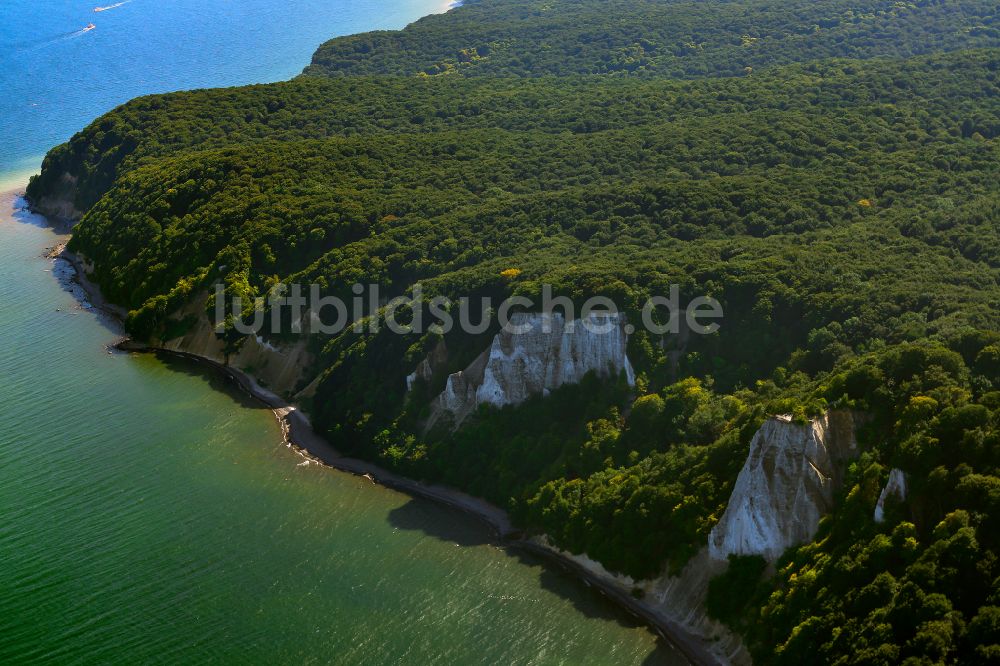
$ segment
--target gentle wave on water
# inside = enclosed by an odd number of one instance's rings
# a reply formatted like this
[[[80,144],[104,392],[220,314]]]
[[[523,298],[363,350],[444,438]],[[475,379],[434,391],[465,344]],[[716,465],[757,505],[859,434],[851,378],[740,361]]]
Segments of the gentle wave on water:
[[[66,239],[33,215],[13,212],[14,198],[0,194],[0,422],[0,623],[0,663],[86,663],[207,662],[265,663],[646,664],[683,662],[674,651],[579,583],[525,555],[497,549],[482,526],[466,517],[309,462],[284,444],[273,415],[190,364],[107,352],[119,330],[80,302],[66,265],[42,255]],[[425,13],[448,8],[441,0],[293,0],[135,2],[119,11],[93,12],[93,6],[44,0],[7,0],[0,4],[0,90],[0,193],[23,185],[47,151],[102,113],[134,96],[161,91],[285,79],[300,71],[317,45],[330,36],[382,27],[399,27]],[[98,28],[80,34],[91,20]]]
[[[0,147],[0,175],[21,170],[20,162],[31,157],[36,170],[45,151],[66,140],[97,116],[136,96],[175,90],[247,84],[288,79],[302,71],[318,45],[333,36],[381,28],[399,28],[425,14],[447,10],[440,0],[293,0],[284,3],[270,0],[173,0],[166,2],[139,0],[100,6],[107,11],[94,12],[94,4],[48,0],[5,0],[0,3],[0,50],[4,61],[0,71]],[[96,29],[83,31],[92,22]]]
[[[46,249],[66,240],[30,215],[0,214],[0,420],[0,564],[0,663],[87,663],[206,662],[284,663],[625,664],[684,663],[672,649],[578,582],[524,554],[497,549],[485,527],[463,515],[306,461],[284,444],[273,414],[190,363],[108,352],[117,329],[78,302],[64,264],[44,257]]]

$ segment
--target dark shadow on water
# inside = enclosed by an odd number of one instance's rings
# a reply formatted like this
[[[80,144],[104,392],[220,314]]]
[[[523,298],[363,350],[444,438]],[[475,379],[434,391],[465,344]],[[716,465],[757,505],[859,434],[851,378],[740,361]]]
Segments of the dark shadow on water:
[[[425,499],[412,497],[404,504],[388,513],[388,523],[398,529],[418,532],[447,543],[470,547],[496,544],[497,540],[491,528],[477,519],[457,509]],[[503,552],[525,566],[541,569],[538,582],[542,588],[567,600],[585,617],[615,623],[624,628],[632,629],[647,626],[574,574],[548,559],[515,547],[503,547]],[[240,388],[233,379],[214,368],[192,359],[159,352],[156,356],[171,370],[205,381],[210,388],[225,392],[242,406],[249,408],[268,408]],[[689,663],[671,643],[656,633],[656,647],[642,662],[642,666],[676,666]]]
[[[398,529],[418,532],[441,541],[465,547],[495,545],[497,541],[493,531],[479,520],[456,509],[424,499],[412,497],[401,506],[391,510],[388,515],[388,523]],[[647,626],[578,577],[546,558],[512,547],[503,547],[503,552],[525,566],[541,569],[539,583],[542,588],[571,602],[575,609],[586,617],[615,623],[629,629]],[[232,379],[213,368],[193,360],[168,354],[156,354],[169,369],[206,381],[211,388],[225,392],[244,406],[251,408],[267,408],[263,404],[242,391]],[[686,662],[673,646],[658,635],[655,649],[643,662],[644,666],[664,665],[675,666]]]
[[[645,625],[623,609],[610,601],[598,590],[582,580],[579,576],[563,568],[559,564],[541,556],[517,548],[507,547],[504,551],[525,566],[544,568],[539,578],[541,587],[570,601],[579,612],[590,618],[613,621],[626,628],[633,628]]]
[[[551,560],[517,548],[507,547],[504,551],[525,566],[543,568],[538,580],[542,588],[571,602],[575,609],[587,618],[613,622],[626,629],[646,628],[651,631],[646,624],[606,597],[598,590],[582,580],[579,576],[563,568]],[[642,662],[643,666],[679,666],[690,662],[668,641],[654,632],[656,639],[656,648]]]
[[[443,541],[469,547],[496,544],[496,538],[486,525],[458,510],[423,499],[411,498],[407,503],[389,513],[389,523],[399,529],[419,532]],[[578,577],[548,560],[516,548],[505,547],[504,552],[526,566],[542,568],[539,578],[541,587],[570,601],[576,610],[589,618],[615,622],[626,628],[645,626]],[[250,409],[269,409],[265,404],[249,395],[232,378],[215,368],[192,359],[165,353],[156,353],[167,369],[204,381],[211,389],[222,392],[232,398],[239,406]],[[75,268],[66,260],[56,259],[53,274],[65,290],[73,294],[83,309],[94,313],[99,322],[113,334],[120,335],[122,331],[120,322],[91,304],[85,291],[77,281]],[[18,223],[52,230],[61,234],[69,234],[74,223],[52,220],[30,211],[24,197],[17,197],[13,204],[12,219]],[[656,649],[643,660],[643,666],[665,665],[670,666],[687,663],[677,650],[661,637],[656,637]]]
[[[632,629],[647,626],[575,575],[548,559],[514,547],[503,547],[504,553],[517,560],[519,564],[533,568],[541,568],[539,583],[542,588],[567,600],[585,617],[615,623],[622,627]],[[389,523],[396,528],[419,532],[431,537],[462,546],[478,546],[497,543],[491,530],[474,518],[452,508],[441,506],[427,500],[412,498],[403,505],[389,512]],[[643,660],[643,666],[676,666],[689,663],[674,646],[656,634],[656,649]]]
[[[402,506],[390,511],[388,517],[389,523],[396,528],[411,531],[417,531],[431,537],[462,546],[480,546],[496,542],[489,528],[473,518],[455,509],[438,505],[428,500],[412,498]]]
[[[270,409],[267,405],[253,397],[240,387],[234,379],[214,367],[190,358],[162,352],[158,352],[154,355],[162,362],[167,369],[204,381],[210,389],[220,392],[230,397],[241,407],[249,409]]]
[[[51,229],[60,234],[68,234],[76,224],[73,222],[64,220],[52,219],[37,213],[31,211],[27,200],[22,195],[16,195],[11,205],[12,209],[11,217],[19,223],[37,227]],[[10,201],[5,196],[3,201]]]

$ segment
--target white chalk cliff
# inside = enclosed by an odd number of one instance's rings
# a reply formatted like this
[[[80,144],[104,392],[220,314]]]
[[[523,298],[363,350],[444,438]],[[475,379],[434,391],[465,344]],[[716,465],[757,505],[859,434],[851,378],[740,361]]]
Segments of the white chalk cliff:
[[[901,500],[905,500],[907,495],[907,485],[905,473],[901,470],[897,468],[893,468],[890,472],[889,478],[878,499],[874,513],[874,520],[879,523],[883,522],[884,518],[885,503],[891,497],[895,497]]]
[[[772,562],[788,548],[812,540],[822,516],[833,508],[833,496],[841,481],[843,462],[857,456],[858,451],[854,431],[854,417],[849,411],[833,411],[806,424],[793,423],[790,417],[781,416],[770,419],[757,431],[750,444],[750,454],[739,475],[725,512],[709,536],[709,553],[712,558],[722,560],[731,554],[760,555]]]
[[[605,377],[625,371],[630,385],[634,383],[634,372],[626,354],[627,337],[624,319],[621,315],[591,313],[587,321],[577,320],[567,323],[561,313],[518,313],[511,316],[510,325],[495,336],[490,347],[464,370],[450,375],[444,390],[432,403],[428,429],[447,414],[457,426],[481,404],[500,406],[520,403],[534,394],[544,394],[565,384],[577,383],[591,370]]]

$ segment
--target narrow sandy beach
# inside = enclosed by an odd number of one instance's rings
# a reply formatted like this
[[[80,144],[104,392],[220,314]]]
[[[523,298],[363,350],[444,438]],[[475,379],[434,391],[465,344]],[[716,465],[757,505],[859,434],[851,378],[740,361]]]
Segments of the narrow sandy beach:
[[[575,561],[544,545],[526,538],[512,524],[506,512],[484,500],[447,487],[419,482],[399,475],[367,461],[343,456],[315,432],[307,416],[296,407],[260,385],[251,377],[237,369],[194,354],[156,348],[124,338],[112,345],[122,351],[134,353],[154,353],[190,359],[227,377],[240,389],[272,410],[281,428],[285,443],[313,461],[331,468],[368,478],[373,483],[459,510],[478,519],[491,528],[499,545],[531,553],[578,577],[599,591],[613,603],[653,629],[694,664],[719,664],[719,659],[709,651],[701,638],[690,633],[655,609],[634,598],[613,581],[596,574]],[[77,256],[62,247],[53,257],[67,262],[74,270],[74,280],[82,289],[89,304],[120,325],[125,314],[122,309],[105,301],[99,289],[86,278],[85,268]],[[0,192],[0,205],[17,210],[24,187]],[[71,226],[50,223],[55,229],[69,234]]]
[[[232,380],[240,389],[272,409],[281,426],[286,444],[295,448],[309,458],[334,469],[366,477],[374,483],[420,498],[436,502],[464,512],[480,520],[493,529],[499,545],[531,553],[573,574],[598,590],[611,601],[657,632],[662,638],[672,644],[693,664],[720,664],[719,660],[703,646],[703,641],[654,609],[642,603],[611,581],[594,573],[577,562],[538,542],[524,538],[521,532],[513,527],[506,512],[487,501],[448,487],[422,483],[396,474],[370,462],[343,456],[314,431],[307,416],[239,370],[193,354],[151,347],[125,339],[116,346],[123,351],[161,354],[189,359],[214,369]]]
[[[18,187],[8,187],[4,189],[0,186],[0,204],[4,209],[17,210],[17,200],[22,197],[23,197],[25,189],[23,185]],[[10,185],[7,183],[0,183],[0,185]]]

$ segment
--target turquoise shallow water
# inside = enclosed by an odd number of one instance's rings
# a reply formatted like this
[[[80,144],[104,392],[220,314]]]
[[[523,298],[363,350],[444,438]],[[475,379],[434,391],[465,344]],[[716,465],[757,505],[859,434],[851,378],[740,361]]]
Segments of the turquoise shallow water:
[[[36,170],[46,150],[63,141],[100,114],[136,96],[182,89],[238,85],[288,79],[302,70],[319,44],[334,36],[375,29],[399,28],[425,14],[445,9],[447,2],[440,0],[133,0],[110,10],[94,13],[94,6],[113,6],[121,0],[3,0],[0,4],[0,192],[8,189],[12,179]],[[96,29],[81,32],[90,22]]]
[[[197,368],[149,357],[107,353],[116,328],[83,306],[73,292],[65,264],[43,258],[45,249],[65,239],[31,214],[14,212],[15,198],[0,197],[0,527],[0,664],[45,663],[649,664],[682,662],[675,652],[577,581],[522,555],[492,546],[483,527],[465,516],[310,463],[284,446],[274,416]],[[137,0],[95,15],[91,1],[4,0],[0,10],[0,193],[36,169],[43,153],[100,113],[138,94],[283,79],[300,70],[317,44],[329,36],[379,27],[397,27],[441,6],[436,0],[274,1]],[[98,28],[79,33],[92,20]]]

